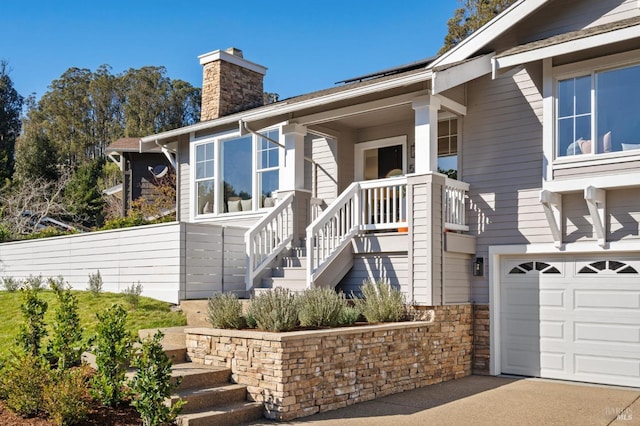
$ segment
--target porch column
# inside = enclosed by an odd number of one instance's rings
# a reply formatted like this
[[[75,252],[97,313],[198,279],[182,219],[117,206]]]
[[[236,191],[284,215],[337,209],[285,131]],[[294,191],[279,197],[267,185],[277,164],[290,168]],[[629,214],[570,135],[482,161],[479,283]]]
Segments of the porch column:
[[[280,158],[279,185],[279,191],[295,190],[304,188],[304,138],[307,133],[306,127],[298,124],[289,124],[282,127],[285,148]]]
[[[415,98],[411,105],[415,112],[415,173],[419,174],[431,172],[437,172],[437,135],[438,113],[441,104],[439,99],[433,96],[429,95]]]

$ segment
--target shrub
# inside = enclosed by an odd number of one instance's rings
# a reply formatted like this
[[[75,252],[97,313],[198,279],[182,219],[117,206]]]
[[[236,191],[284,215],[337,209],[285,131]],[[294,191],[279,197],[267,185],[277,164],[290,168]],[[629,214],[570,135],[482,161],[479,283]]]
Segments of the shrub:
[[[38,291],[31,286],[26,286],[21,289],[22,295],[22,303],[20,307],[24,320],[18,331],[17,342],[18,346],[26,353],[34,357],[40,356],[41,341],[47,334],[44,317],[48,307],[48,303],[38,297]]]
[[[364,299],[354,298],[355,306],[365,317],[370,322],[389,322],[400,321],[405,317],[406,309],[405,297],[400,290],[394,288],[388,283],[383,280],[375,282],[367,280],[362,284],[361,289]]]
[[[5,365],[0,375],[0,395],[2,395],[3,403],[12,411],[24,417],[31,417],[37,415],[42,409],[43,391],[49,379],[49,369],[48,365],[41,356],[32,356],[31,354],[18,352],[13,354],[13,357]]]
[[[133,283],[130,287],[126,288],[121,292],[125,295],[125,299],[130,306],[135,309],[137,308],[139,304],[140,298],[143,288],[139,281],[137,284]]]
[[[145,426],[153,426],[165,424],[172,422],[180,412],[184,401],[180,400],[171,406],[165,405],[165,399],[169,398],[173,390],[179,383],[175,384],[171,383],[171,370],[172,362],[163,349],[161,344],[163,333],[159,331],[152,337],[144,340],[138,353],[132,358],[132,364],[137,370],[129,385],[132,397],[131,405],[135,407],[141,417]]]
[[[125,228],[144,225],[148,223],[145,219],[141,213],[131,210],[128,216],[115,218],[107,221],[105,223],[100,229],[103,230],[107,230]]]
[[[3,281],[3,286],[7,291],[12,292],[16,291],[20,288],[21,284],[20,281],[12,277],[5,277],[1,280]]]
[[[80,317],[78,311],[78,301],[71,291],[68,285],[65,286],[62,276],[57,279],[49,279],[49,284],[51,288],[55,293],[58,304],[54,310],[54,316],[52,324],[52,334],[48,346],[48,353],[57,365],[59,370],[68,368],[74,365],[79,365],[82,351],[82,328],[80,324]]]
[[[213,295],[208,302],[208,320],[214,328],[238,329],[243,327],[244,323],[242,315],[242,306],[236,295],[232,293],[219,293]]]
[[[313,288],[305,291],[300,298],[299,305],[299,318],[301,326],[310,327],[323,327],[327,326],[331,327],[336,326],[339,322],[343,311],[346,307],[346,302],[344,298],[336,293],[333,289],[321,288]]]
[[[24,280],[23,287],[28,288],[35,291],[39,291],[43,289],[44,285],[44,280],[42,276],[42,275],[35,276],[31,275],[26,279]]]
[[[83,366],[85,367],[62,370],[56,372],[44,387],[43,392],[43,408],[54,423],[58,425],[68,425],[77,424],[86,418],[89,410],[90,402],[90,396],[87,388],[88,382],[88,366]]]
[[[252,313],[248,311],[244,317],[245,325],[248,327],[246,328],[254,329],[257,327],[257,323]]]
[[[275,288],[277,289],[262,293],[252,300],[250,307],[250,314],[255,320],[258,327],[268,331],[288,331],[296,327],[298,323],[298,301],[296,296],[292,294],[287,290],[282,288]]]
[[[348,306],[343,309],[341,316],[339,320],[339,325],[351,325],[355,324],[358,320],[361,314],[357,308]]]
[[[96,335],[93,340],[97,369],[92,381],[92,395],[105,405],[114,406],[122,401],[124,394],[123,386],[125,378],[125,373],[130,359],[132,342],[131,336],[126,331],[127,312],[119,305],[113,305],[102,313],[96,314],[99,321],[96,328]]]
[[[89,274],[88,288],[86,289],[96,296],[98,296],[103,290],[103,281],[100,274],[99,270],[94,274]]]

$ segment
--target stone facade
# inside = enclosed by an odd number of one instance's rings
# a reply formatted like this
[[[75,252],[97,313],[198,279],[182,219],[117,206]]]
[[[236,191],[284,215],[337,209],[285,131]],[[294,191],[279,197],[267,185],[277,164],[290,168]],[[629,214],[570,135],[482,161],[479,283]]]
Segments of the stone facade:
[[[474,339],[474,348],[473,371],[474,374],[479,374],[486,375],[490,374],[490,326],[489,305],[474,305],[473,333]]]
[[[201,122],[214,119],[237,112],[261,106],[264,104],[263,85],[263,74],[225,60],[223,55],[222,58],[203,64],[203,81],[201,107]],[[238,49],[228,51],[234,56],[242,58]]]
[[[233,381],[246,385],[251,399],[264,402],[266,418],[285,421],[339,408],[392,394],[470,375],[472,367],[472,322],[473,310],[471,305],[448,305],[433,307],[432,320],[285,333],[225,330],[207,328],[187,329],[187,346],[189,358],[194,362],[231,368]]]

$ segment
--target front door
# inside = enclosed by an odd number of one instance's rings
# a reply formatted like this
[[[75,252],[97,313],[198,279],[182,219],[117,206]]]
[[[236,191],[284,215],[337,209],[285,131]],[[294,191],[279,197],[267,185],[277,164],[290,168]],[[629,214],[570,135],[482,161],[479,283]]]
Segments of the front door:
[[[402,175],[406,174],[406,136],[401,136],[356,144],[355,150],[355,176],[357,181],[378,179]]]

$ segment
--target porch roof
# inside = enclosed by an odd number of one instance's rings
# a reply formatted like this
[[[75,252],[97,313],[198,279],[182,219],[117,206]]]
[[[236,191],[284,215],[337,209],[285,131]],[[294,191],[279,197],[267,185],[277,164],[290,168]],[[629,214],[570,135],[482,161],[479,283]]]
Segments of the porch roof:
[[[432,74],[431,70],[426,69],[426,66],[404,70],[399,66],[396,73],[383,75],[379,77],[355,81],[343,85],[309,93],[286,99],[260,107],[211,120],[141,138],[140,143],[140,151],[147,151],[158,143],[165,144],[175,140],[178,136],[209,129],[231,125],[242,120],[247,123],[298,111],[339,101],[408,85],[414,83],[431,80]]]

